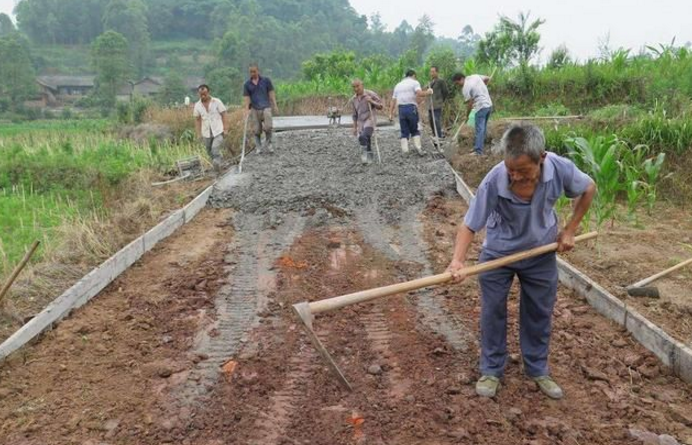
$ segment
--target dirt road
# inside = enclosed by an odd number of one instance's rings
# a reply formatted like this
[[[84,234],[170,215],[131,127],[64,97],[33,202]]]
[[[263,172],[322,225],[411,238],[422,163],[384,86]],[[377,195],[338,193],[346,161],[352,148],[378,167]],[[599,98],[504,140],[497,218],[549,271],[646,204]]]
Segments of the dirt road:
[[[0,443],[17,445],[182,444],[186,445],[391,444],[639,444],[647,432],[659,442],[672,439],[692,442],[692,391],[617,327],[596,314],[586,303],[561,288],[555,315],[551,365],[555,378],[565,386],[565,400],[547,401],[523,375],[518,354],[516,288],[512,295],[510,340],[512,359],[501,391],[496,400],[480,399],[474,393],[478,355],[478,290],[476,282],[411,293],[317,317],[316,330],[356,389],[349,395],[342,391],[306,340],[289,306],[297,302],[324,298],[442,271],[450,258],[456,227],[465,210],[445,161],[398,154],[395,132],[382,132],[383,165],[361,166],[356,142],[343,130],[281,133],[275,154],[248,157],[241,176],[228,177],[214,194],[210,208],[113,283],[106,291],[36,344],[0,367]]]

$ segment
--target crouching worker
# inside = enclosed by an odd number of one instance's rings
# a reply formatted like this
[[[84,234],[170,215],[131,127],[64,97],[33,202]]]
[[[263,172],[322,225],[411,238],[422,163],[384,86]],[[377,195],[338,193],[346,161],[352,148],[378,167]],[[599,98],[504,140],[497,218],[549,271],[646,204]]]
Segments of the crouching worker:
[[[376,110],[383,110],[383,104],[379,96],[373,91],[364,89],[363,82],[359,79],[355,79],[352,84],[354,95],[351,101],[353,108],[353,135],[358,137],[358,141],[362,148],[361,160],[363,164],[371,163],[373,159],[372,142],[372,138],[376,125]]]
[[[463,281],[466,255],[476,233],[486,227],[486,236],[478,262],[483,262],[558,241],[558,252],[570,251],[574,246],[576,231],[589,208],[596,191],[595,183],[571,161],[545,150],[545,138],[540,129],[534,125],[522,124],[511,127],[503,136],[501,144],[504,154],[504,161],[496,165],[483,180],[458,232],[453,258],[448,268],[457,282]],[[500,384],[507,358],[507,297],[514,278],[518,277],[520,286],[519,337],[525,372],[549,398],[558,399],[563,397],[563,391],[550,376],[548,360],[552,315],[557,293],[558,273],[555,251],[537,257],[517,262],[505,267],[480,274],[481,302],[480,336],[481,340],[480,370],[481,376],[476,385],[477,395],[494,398]],[[554,204],[563,193],[569,198],[575,199],[572,216],[560,230]]]

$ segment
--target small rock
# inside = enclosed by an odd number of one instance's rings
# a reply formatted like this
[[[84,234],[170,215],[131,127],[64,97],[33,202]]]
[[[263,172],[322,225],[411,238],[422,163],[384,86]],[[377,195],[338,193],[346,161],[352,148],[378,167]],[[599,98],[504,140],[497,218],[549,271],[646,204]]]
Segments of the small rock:
[[[446,436],[450,438],[454,439],[457,441],[468,440],[472,439],[469,433],[466,429],[458,429],[460,430],[451,431],[446,433]]]
[[[669,435],[665,434],[659,436],[659,445],[680,445],[680,442],[679,442],[673,437]]]
[[[636,368],[637,367],[643,363],[645,359],[644,355],[636,353],[631,353],[626,356],[623,361],[628,367],[632,367]]]
[[[469,385],[473,383],[474,383],[474,381],[470,374],[462,373],[458,374],[456,378],[458,382],[464,385]]]
[[[461,393],[461,389],[456,387],[451,387],[446,390],[447,395],[448,394],[453,395],[457,395]]]
[[[117,429],[120,424],[120,420],[116,419],[112,419],[107,421],[106,421],[103,426],[104,431],[106,431],[105,438],[109,439],[115,436],[115,434]]]
[[[656,365],[642,365],[637,368],[637,371],[643,376],[649,379],[653,379],[659,376],[660,372],[660,368]]]
[[[172,342],[173,340],[172,336],[168,335],[164,335],[161,340],[162,343],[164,344],[168,344]]]
[[[411,395],[407,395],[404,399],[406,402],[411,403],[415,403],[416,399],[415,400],[415,396]]]
[[[377,364],[373,364],[368,368],[367,372],[372,375],[378,375],[382,374],[382,368],[381,366]]]
[[[162,367],[157,370],[157,375],[162,378],[167,378],[171,376],[173,372],[169,367]]]
[[[582,366],[582,370],[588,379],[598,381],[610,382],[610,380],[606,374],[598,370],[584,366]]]
[[[510,354],[509,357],[511,363],[516,364],[520,362],[521,361],[521,357],[520,354],[514,353],[515,354]]]
[[[626,347],[628,343],[623,339],[617,339],[613,341],[612,344],[614,347],[621,348]]]
[[[692,427],[692,413],[684,411],[678,407],[674,406],[670,406],[670,415],[671,419],[677,422],[684,424],[685,426]]]
[[[659,445],[659,435],[655,434],[648,431],[639,430],[630,428],[629,433],[632,438],[639,440],[641,444],[646,445]]]

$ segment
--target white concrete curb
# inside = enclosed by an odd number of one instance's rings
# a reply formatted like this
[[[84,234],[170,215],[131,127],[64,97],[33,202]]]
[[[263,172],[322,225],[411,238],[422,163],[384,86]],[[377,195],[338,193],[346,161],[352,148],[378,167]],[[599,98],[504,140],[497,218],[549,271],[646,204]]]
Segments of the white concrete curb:
[[[19,349],[47,329],[69,314],[73,310],[85,304],[90,300],[158,243],[172,234],[179,228],[193,219],[205,206],[215,185],[211,185],[184,207],[174,212],[163,221],[147,232],[133,241],[86,275],[70,288],[54,300],[41,312],[23,326],[4,342],[0,346],[0,362]]]
[[[583,297],[602,315],[626,328],[638,342],[654,354],[666,365],[670,367],[676,375],[686,382],[692,384],[692,349],[673,338],[634,309],[630,307],[566,261],[558,258],[559,279],[561,283]],[[460,175],[452,168],[456,181],[456,187],[458,192],[467,203],[474,195],[470,187],[465,183]]]

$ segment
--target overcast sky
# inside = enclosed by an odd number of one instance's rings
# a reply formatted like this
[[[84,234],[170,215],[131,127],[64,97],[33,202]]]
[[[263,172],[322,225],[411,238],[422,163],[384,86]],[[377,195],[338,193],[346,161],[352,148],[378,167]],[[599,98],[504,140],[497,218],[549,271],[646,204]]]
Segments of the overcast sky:
[[[420,16],[427,13],[435,24],[435,30],[438,35],[457,37],[467,23],[478,33],[482,34],[492,28],[500,13],[513,17],[520,11],[531,11],[532,16],[544,18],[546,22],[541,29],[543,53],[547,55],[552,49],[564,43],[574,55],[582,59],[598,55],[599,41],[609,34],[611,47],[631,48],[636,52],[645,44],[669,43],[673,37],[677,37],[677,43],[682,44],[692,40],[692,0],[662,0],[646,3],[629,0],[584,0],[569,2],[550,0],[522,0],[519,5],[514,0],[485,0],[476,2],[452,0],[403,0],[389,1],[367,0],[350,0],[352,5],[359,13],[369,15],[379,12],[391,31],[404,19],[414,26]],[[11,13],[16,0],[0,0],[0,12]]]

